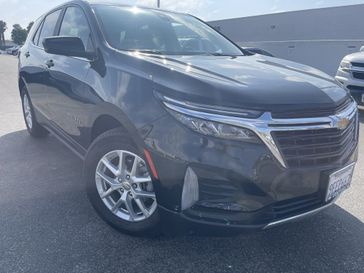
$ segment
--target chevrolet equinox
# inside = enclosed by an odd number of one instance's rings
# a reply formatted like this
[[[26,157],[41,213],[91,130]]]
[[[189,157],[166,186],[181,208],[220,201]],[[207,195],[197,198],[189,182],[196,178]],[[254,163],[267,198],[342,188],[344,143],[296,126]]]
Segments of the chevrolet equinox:
[[[113,4],[102,4],[73,1],[53,9],[36,21],[19,55],[19,87],[26,127],[32,137],[44,137],[50,132],[84,160],[83,173],[89,198],[94,208],[103,219],[119,230],[133,234],[148,233],[157,229],[165,218],[167,225],[208,226],[255,230],[269,228],[314,214],[330,206],[350,185],[357,157],[359,124],[357,105],[346,89],[332,78],[316,69],[292,62],[261,55],[252,55],[200,20],[190,15],[175,12]]]

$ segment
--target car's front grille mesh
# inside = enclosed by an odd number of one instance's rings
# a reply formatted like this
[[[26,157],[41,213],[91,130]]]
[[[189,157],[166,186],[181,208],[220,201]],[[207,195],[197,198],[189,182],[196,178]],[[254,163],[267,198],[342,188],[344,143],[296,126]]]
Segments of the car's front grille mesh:
[[[364,67],[364,63],[352,62],[352,66],[357,67]]]
[[[347,128],[343,130],[337,128],[321,129],[313,130],[281,131],[271,132],[286,162],[289,167],[308,167],[329,165],[339,161],[347,156],[352,152],[356,145],[357,123],[357,114],[350,122]]]
[[[356,79],[364,80],[364,72],[353,72],[353,77]]]

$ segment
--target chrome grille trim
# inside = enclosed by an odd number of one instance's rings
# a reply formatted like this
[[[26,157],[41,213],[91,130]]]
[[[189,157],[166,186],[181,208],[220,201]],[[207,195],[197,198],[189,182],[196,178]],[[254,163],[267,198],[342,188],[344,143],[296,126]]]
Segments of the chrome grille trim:
[[[278,147],[272,135],[272,132],[277,131],[318,130],[319,129],[340,128],[341,121],[345,120],[351,120],[357,115],[357,104],[354,102],[348,106],[345,110],[338,114],[326,117],[302,118],[280,119],[273,119],[271,112],[266,112],[258,118],[252,119],[215,114],[189,109],[181,106],[181,104],[175,104],[171,100],[162,102],[169,109],[188,116],[226,124],[249,129],[258,135],[258,136],[269,149],[273,155],[281,165],[282,167],[286,168],[288,167],[283,156]]]

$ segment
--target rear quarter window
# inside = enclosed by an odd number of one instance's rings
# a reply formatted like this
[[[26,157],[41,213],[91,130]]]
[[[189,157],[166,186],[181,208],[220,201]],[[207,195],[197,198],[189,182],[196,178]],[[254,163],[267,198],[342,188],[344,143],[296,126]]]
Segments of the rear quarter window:
[[[35,45],[37,45],[39,40],[39,37],[43,23],[43,21],[41,21],[38,25],[37,23],[37,27],[32,39],[32,43]]]

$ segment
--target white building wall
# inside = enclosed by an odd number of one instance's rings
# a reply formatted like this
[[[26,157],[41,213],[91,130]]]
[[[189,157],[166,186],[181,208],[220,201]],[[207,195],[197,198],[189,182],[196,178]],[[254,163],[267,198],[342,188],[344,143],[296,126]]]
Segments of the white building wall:
[[[364,45],[364,4],[348,6],[282,13],[250,17],[230,19],[210,22],[209,24],[218,29],[241,46],[247,46],[258,47],[266,50],[278,57],[295,61],[309,65],[320,69],[331,75],[335,75],[337,69],[342,58],[348,54],[359,51],[360,47]]]

